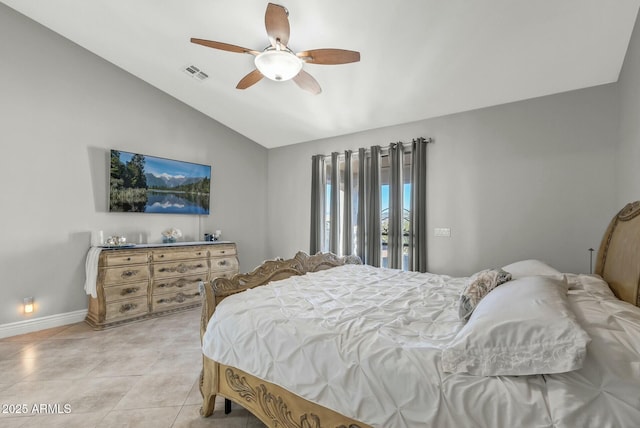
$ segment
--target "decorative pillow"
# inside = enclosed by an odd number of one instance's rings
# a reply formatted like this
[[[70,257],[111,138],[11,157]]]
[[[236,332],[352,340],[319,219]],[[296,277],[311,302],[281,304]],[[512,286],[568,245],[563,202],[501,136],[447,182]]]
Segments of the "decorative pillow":
[[[442,363],[444,372],[465,373],[484,376],[505,375],[524,375],[568,372],[580,368],[586,355],[586,347],[591,339],[579,325],[567,302],[566,280],[545,276],[530,276],[508,282],[498,287],[482,299],[466,324],[442,351]]]
[[[469,278],[466,286],[460,295],[459,306],[459,317],[463,320],[468,320],[480,300],[496,287],[512,279],[511,274],[501,269],[488,269],[476,273]]]
[[[549,276],[562,275],[562,273],[544,262],[543,261],[532,259],[515,262],[502,267],[502,269],[512,274],[512,278],[516,279],[528,276],[535,276],[542,275]]]

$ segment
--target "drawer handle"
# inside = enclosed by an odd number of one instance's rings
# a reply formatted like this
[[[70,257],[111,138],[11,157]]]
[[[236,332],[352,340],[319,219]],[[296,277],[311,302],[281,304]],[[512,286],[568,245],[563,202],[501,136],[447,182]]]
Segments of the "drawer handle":
[[[174,272],[185,273],[191,270],[197,269],[205,267],[205,265],[201,263],[200,263],[196,265],[189,265],[182,263],[180,263],[180,264],[174,267],[168,267],[159,269],[159,272]]]
[[[127,303],[129,304],[125,304],[121,305],[119,312],[122,313],[124,313],[134,309],[137,308],[138,305],[133,303]]]
[[[196,255],[199,256],[203,253],[200,252],[197,252]]]
[[[221,254],[225,254],[225,250],[221,250],[220,254],[221,252]]]
[[[180,287],[181,286],[177,284],[165,283],[161,283],[157,285],[157,288],[168,288],[174,286]]]
[[[165,256],[166,255],[163,254],[159,255],[159,258],[164,258]]]
[[[126,261],[130,261],[131,259],[131,257],[127,257],[126,260]]]
[[[198,282],[202,282],[204,280],[200,278],[197,278],[197,279],[189,281],[189,280],[182,279],[177,282],[176,282],[175,286],[178,288],[182,288],[189,284],[190,283]]]
[[[223,261],[219,261],[218,265],[221,266],[225,266],[227,264],[226,260],[221,260]]]
[[[165,303],[171,303],[173,302],[182,303],[188,299],[192,299],[201,295],[197,292],[191,295],[180,293],[179,292],[176,296],[169,298],[163,298],[156,301],[156,303],[160,304]]]
[[[156,288],[169,288],[171,287],[182,288],[189,284],[190,283],[203,281],[203,279],[199,278],[198,278],[194,280],[189,280],[182,278],[172,283],[161,283],[157,284]]]
[[[129,287],[131,288],[126,288],[122,290],[120,294],[123,296],[137,292],[140,288],[138,287]]]
[[[125,278],[128,278],[133,276],[137,274],[138,271],[135,271],[130,270],[122,272],[121,276]]]

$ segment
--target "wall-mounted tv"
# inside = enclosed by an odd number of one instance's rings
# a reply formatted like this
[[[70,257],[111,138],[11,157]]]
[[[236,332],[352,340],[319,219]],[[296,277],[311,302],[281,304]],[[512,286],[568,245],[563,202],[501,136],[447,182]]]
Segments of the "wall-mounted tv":
[[[116,150],[111,150],[110,165],[109,212],[134,212],[184,214],[209,214],[210,208],[210,198],[211,166],[168,159]]]

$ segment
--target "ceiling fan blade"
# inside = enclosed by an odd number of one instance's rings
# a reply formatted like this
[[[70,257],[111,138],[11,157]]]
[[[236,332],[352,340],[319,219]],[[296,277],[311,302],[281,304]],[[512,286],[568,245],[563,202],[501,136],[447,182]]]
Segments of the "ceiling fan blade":
[[[269,3],[266,10],[265,17],[265,27],[270,40],[271,45],[276,48],[278,48],[277,43],[278,39],[285,48],[289,42],[290,28],[287,9],[282,6],[271,3]]]
[[[301,69],[300,73],[293,78],[294,82],[302,89],[307,91],[315,95],[320,94],[322,90],[318,82],[308,73]]]
[[[263,78],[263,75],[256,69],[255,69],[240,80],[236,87],[238,89],[245,89],[253,85],[259,81]]]
[[[195,38],[191,38],[190,40],[192,43],[202,45],[208,47],[226,51],[240,53],[246,53],[258,56],[259,52],[254,50],[234,45],[221,42],[207,40]]]
[[[351,63],[360,61],[360,53],[356,51],[329,48],[327,49],[318,49],[305,51],[297,53],[297,56],[306,62],[310,63],[331,65]]]

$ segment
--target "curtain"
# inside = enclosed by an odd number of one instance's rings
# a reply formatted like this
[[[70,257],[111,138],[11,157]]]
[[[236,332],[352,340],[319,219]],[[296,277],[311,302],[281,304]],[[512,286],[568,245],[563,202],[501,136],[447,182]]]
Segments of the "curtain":
[[[357,254],[366,265],[380,266],[381,249],[380,210],[380,159],[381,155],[379,146],[372,146],[368,155],[366,148],[360,148],[358,154],[358,189],[357,234],[356,238],[357,246]]]
[[[353,254],[353,232],[352,209],[352,152],[348,149],[344,154],[345,159],[344,164],[343,193],[344,191],[343,206],[343,242],[342,255],[349,255]]]
[[[402,143],[391,143],[389,150],[389,203],[387,247],[388,263],[388,268],[402,269],[403,243],[403,181],[404,147]]]
[[[325,175],[325,158],[321,155],[314,155],[312,159],[311,212],[310,243],[310,254],[315,254],[322,250],[323,242],[324,221],[325,209],[325,184],[326,180]]]
[[[339,254],[339,250],[340,244],[339,240],[340,234],[340,172],[339,157],[339,153],[333,152],[331,155],[331,170],[330,193],[330,224],[329,251],[335,254]]]
[[[359,148],[358,153],[358,203],[356,225],[357,225],[356,244],[356,254],[366,265],[366,255],[365,251],[366,245],[366,217],[365,213],[368,201],[366,197],[367,192],[367,182],[366,178],[368,175],[366,164],[367,156],[365,148]]]
[[[366,264],[379,267],[381,260],[381,208],[380,185],[380,163],[381,153],[380,146],[372,146],[370,150],[370,156],[368,160],[368,180],[366,197],[368,202],[367,211],[365,214],[366,218],[366,227],[365,231],[366,237],[366,245],[365,254]]]
[[[368,149],[360,148],[357,153],[357,184],[353,182],[352,162],[354,154],[348,150],[341,154],[334,151],[330,158],[320,155],[314,156],[312,160],[312,173],[311,252],[328,251],[341,255],[356,254],[368,265],[381,266],[384,255],[390,268],[406,269],[425,272],[427,268],[427,225],[426,221],[427,199],[427,144],[432,141],[420,138],[410,144],[394,143],[389,146],[389,166],[382,165],[383,150],[375,144]],[[386,255],[382,253],[381,216],[382,201],[381,196],[382,186],[389,186],[389,210]],[[411,185],[410,204],[405,206],[405,185]],[[403,258],[408,250],[408,260]],[[411,160],[409,169],[409,152]]]
[[[432,140],[426,140],[422,137],[412,141],[411,187],[411,206],[409,230],[409,269],[413,271],[427,272],[427,239],[428,235],[427,230],[427,144]]]

